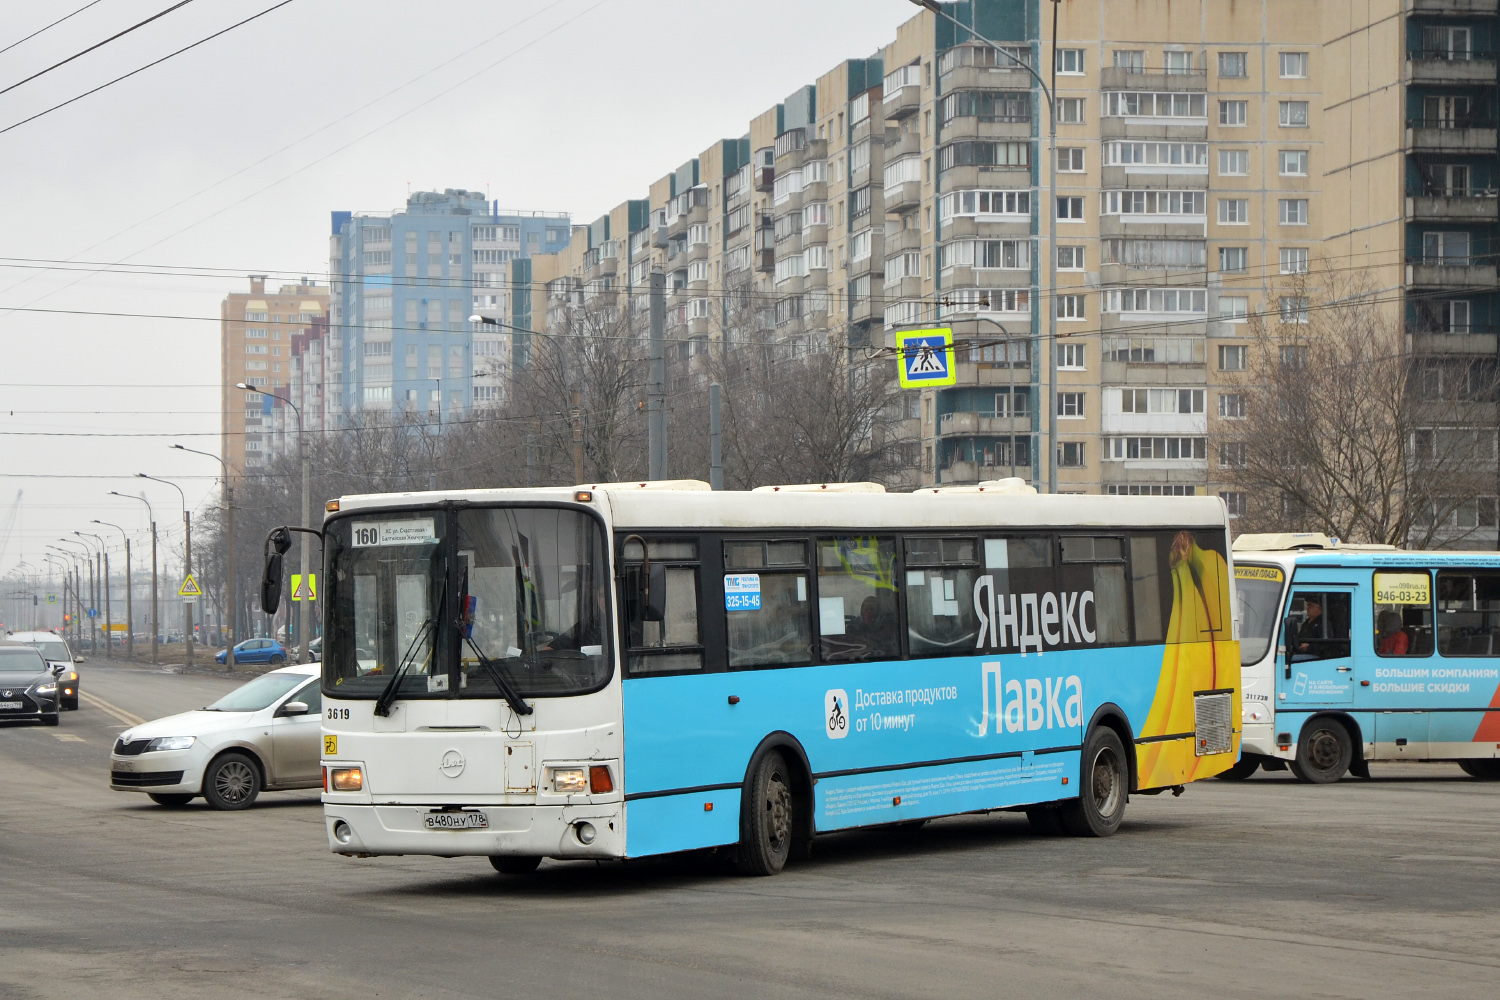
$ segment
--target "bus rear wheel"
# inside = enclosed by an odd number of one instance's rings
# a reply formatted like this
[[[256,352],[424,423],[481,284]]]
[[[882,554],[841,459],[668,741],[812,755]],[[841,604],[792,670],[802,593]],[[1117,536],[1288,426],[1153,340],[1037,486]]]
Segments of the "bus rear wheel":
[[[1334,783],[1341,779],[1348,770],[1353,756],[1353,744],[1346,727],[1334,718],[1318,718],[1304,726],[1299,743],[1296,758],[1289,763],[1298,780],[1309,783]]]
[[[1464,772],[1472,777],[1484,780],[1500,780],[1500,760],[1492,759],[1471,759],[1459,761],[1459,765]]]
[[[782,754],[772,750],[760,759],[749,782],[749,796],[742,805],[741,838],[735,856],[735,866],[740,875],[767,876],[777,874],[783,869],[790,854],[796,826],[794,814],[795,808],[791,777]]]
[[[1057,811],[1066,831],[1075,836],[1106,837],[1113,835],[1123,819],[1129,791],[1129,775],[1124,748],[1118,735],[1108,727],[1097,727],[1085,742],[1081,761],[1079,798],[1065,803]]]

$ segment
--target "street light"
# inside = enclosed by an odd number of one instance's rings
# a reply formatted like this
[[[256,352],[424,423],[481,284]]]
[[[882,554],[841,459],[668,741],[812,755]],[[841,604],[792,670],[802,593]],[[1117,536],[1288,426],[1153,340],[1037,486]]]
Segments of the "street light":
[[[111,655],[113,650],[112,641],[113,629],[110,588],[110,568],[106,540],[98,534],[81,532],[75,530],[73,534],[83,537],[89,537],[95,539],[99,544],[99,558],[102,566],[101,585],[105,606],[105,640],[106,654]]]
[[[567,373],[566,352],[559,350],[558,354],[561,370],[561,379],[569,394],[571,431],[573,447],[574,482],[581,485],[585,480],[584,459],[585,455],[581,419],[581,388],[569,382]],[[519,333],[555,340],[554,335],[538,331],[516,327],[498,320],[474,314],[469,317],[470,323],[489,325]]]
[[[144,496],[132,496],[109,490],[110,495],[141,501],[148,507],[152,545],[152,662],[155,666],[158,662],[159,623],[158,608],[159,594],[157,572],[157,529],[154,517],[154,510]]]
[[[311,531],[310,457],[307,446],[302,414],[299,406],[290,399],[241,382],[237,384],[237,388],[279,400],[292,407],[297,417],[298,429],[298,445],[301,473],[302,527]],[[310,639],[312,602],[312,582],[310,562],[310,539],[303,533],[300,551],[300,572],[304,591],[301,597],[301,609],[298,627],[300,643],[298,662],[308,662],[308,644]],[[298,599],[295,591],[292,599]]]
[[[171,486],[179,492],[181,502],[185,537],[184,582],[192,574],[191,551],[191,531],[190,514],[186,505],[185,494],[178,485],[170,481],[137,472],[136,477]],[[185,659],[187,667],[192,668],[195,639],[193,625],[192,603],[184,601],[184,633]]]
[[[79,564],[79,554],[73,551],[61,548],[56,545],[49,544],[45,547],[60,554],[68,560],[73,569],[73,593],[74,605],[73,636],[75,646],[81,647],[82,642],[81,638],[84,616],[83,612],[82,583],[82,571]]]
[[[97,519],[93,519],[92,523],[112,527],[121,532],[125,547],[127,587],[126,596],[127,601],[126,644],[128,659],[134,661],[133,638],[133,601],[131,567],[131,547],[128,535],[124,528],[115,524]]]
[[[211,458],[219,462],[223,470],[224,495],[226,511],[226,545],[227,604],[231,612],[231,618],[226,655],[226,672],[233,672],[235,665],[235,645],[237,636],[238,608],[236,601],[237,576],[235,563],[234,496],[232,484],[229,477],[229,466],[221,457],[211,453],[187,448],[179,444],[172,444],[173,449]]]
[[[1036,82],[1048,104],[1050,122],[1049,145],[1050,170],[1049,191],[1049,255],[1048,336],[1048,366],[1049,378],[1047,386],[1048,431],[1048,452],[1056,452],[1056,401],[1057,227],[1057,156],[1056,152],[1057,124],[1055,89],[1058,0],[1053,0],[1052,64],[1054,86],[1050,87],[1034,69],[990,39],[948,14],[937,0],[909,0],[915,4],[952,23],[975,38],[987,44],[1011,63],[1027,72]],[[1048,493],[1058,492],[1056,454],[1045,455],[1048,473]]]
[[[65,537],[58,539],[64,544],[76,545],[85,550],[82,559],[88,569],[89,585],[89,641],[91,654],[97,654],[97,638],[95,634],[95,623],[97,619],[97,600],[95,579],[96,575],[94,554],[91,548],[83,542]]]
[[[60,567],[64,580],[62,603],[62,611],[65,616],[68,605],[68,594],[71,582],[70,577],[72,568],[61,557],[45,552],[43,556],[49,567],[49,592],[51,588],[51,573],[53,568]],[[65,621],[59,621],[59,626],[63,626]],[[64,632],[68,631],[64,627]]]

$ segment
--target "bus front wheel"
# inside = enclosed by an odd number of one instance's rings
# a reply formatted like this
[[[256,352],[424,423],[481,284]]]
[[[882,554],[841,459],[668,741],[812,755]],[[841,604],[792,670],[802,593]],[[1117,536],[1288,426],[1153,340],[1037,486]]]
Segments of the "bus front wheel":
[[[1459,765],[1464,772],[1472,777],[1484,780],[1500,780],[1500,760],[1492,759],[1470,759],[1460,761]]]
[[[761,758],[754,771],[749,785],[751,793],[742,806],[741,837],[735,857],[735,867],[742,875],[765,876],[777,874],[782,870],[790,854],[796,825],[794,821],[794,801],[791,777],[783,756],[779,751],[771,751]]]
[[[542,859],[538,856],[524,856],[502,855],[488,857],[493,868],[499,873],[509,875],[525,875],[534,872],[538,867]]]
[[[1124,748],[1117,734],[1111,729],[1100,726],[1091,733],[1085,743],[1081,760],[1079,798],[1066,803],[1057,810],[1067,832],[1075,836],[1108,837],[1115,833],[1123,818],[1129,791],[1129,773]]]
[[[1353,756],[1353,744],[1347,729],[1341,722],[1331,718],[1318,718],[1304,727],[1299,743],[1296,758],[1289,763],[1298,780],[1309,783],[1334,783],[1341,779],[1348,770]]]

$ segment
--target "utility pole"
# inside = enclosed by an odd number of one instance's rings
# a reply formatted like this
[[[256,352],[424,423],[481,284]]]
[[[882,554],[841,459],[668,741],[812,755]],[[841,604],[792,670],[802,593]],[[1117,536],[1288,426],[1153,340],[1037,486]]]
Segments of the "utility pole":
[[[574,476],[574,483],[584,484],[585,464],[585,455],[582,422],[582,399],[580,387],[575,386],[570,389],[570,413],[572,429]]]
[[[229,466],[222,458],[211,453],[187,448],[179,444],[173,444],[173,449],[211,458],[220,463],[223,470],[223,482],[226,519],[226,556],[224,561],[226,576],[227,603],[231,611],[230,631],[227,639],[226,672],[232,672],[235,665],[234,648],[238,630],[238,610],[236,602],[236,586],[234,496],[232,483],[229,477]],[[221,632],[223,623],[221,618]]]
[[[662,271],[653,269],[650,276],[650,339],[649,343],[650,381],[648,404],[648,480],[660,480],[666,478],[665,368],[665,276]]]
[[[723,477],[721,411],[721,385],[714,381],[709,388],[710,432],[710,485],[712,490],[719,491],[724,490]]]
[[[89,584],[90,610],[89,627],[90,651],[91,655],[97,655],[97,642],[95,624],[97,613],[97,595],[94,560],[90,552],[89,565]]]
[[[189,669],[193,668],[195,637],[193,627],[193,603],[183,601],[185,657],[186,665]],[[183,515],[185,536],[184,565],[184,581],[192,575],[191,554],[191,529],[190,512],[184,507]]]

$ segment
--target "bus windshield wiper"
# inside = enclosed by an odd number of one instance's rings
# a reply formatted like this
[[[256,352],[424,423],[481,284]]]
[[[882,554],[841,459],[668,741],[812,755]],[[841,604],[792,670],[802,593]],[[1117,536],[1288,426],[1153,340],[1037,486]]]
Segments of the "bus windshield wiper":
[[[472,636],[472,613],[469,595],[467,568],[463,577],[459,599],[457,603],[458,617],[455,624],[461,637],[478,658],[478,662],[515,713],[522,716],[532,714],[534,709],[523,700],[503,667],[492,660],[479,648]]]
[[[433,624],[433,618],[427,618],[420,624],[408,647],[396,671],[388,682],[377,700],[373,710],[375,715],[385,717],[389,715],[390,706],[394,700],[403,676],[412,663],[414,655],[421,641]]]

